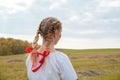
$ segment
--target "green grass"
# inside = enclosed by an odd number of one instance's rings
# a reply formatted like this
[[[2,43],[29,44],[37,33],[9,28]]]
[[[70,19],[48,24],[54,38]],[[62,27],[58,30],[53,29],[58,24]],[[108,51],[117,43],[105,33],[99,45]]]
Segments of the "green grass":
[[[120,49],[99,49],[77,50],[69,50],[65,49],[67,50],[62,49],[64,50],[59,50],[67,54],[69,57],[76,71],[79,78],[79,80],[120,80]],[[22,55],[16,55],[4,56],[0,56],[0,80],[27,80],[27,76],[25,64],[24,59],[25,61],[25,54],[20,54]],[[93,75],[91,76],[82,74],[81,72],[83,71],[87,71],[88,70],[92,70],[98,72],[102,73],[100,74],[102,75]],[[17,59],[24,60],[21,62],[8,62],[13,59]]]
[[[20,55],[16,55],[4,56],[0,56],[0,80],[27,80],[27,78],[26,75],[27,77],[26,73],[25,64],[24,60],[25,56],[24,54]],[[22,62],[7,62],[13,59],[21,59],[24,61]]]

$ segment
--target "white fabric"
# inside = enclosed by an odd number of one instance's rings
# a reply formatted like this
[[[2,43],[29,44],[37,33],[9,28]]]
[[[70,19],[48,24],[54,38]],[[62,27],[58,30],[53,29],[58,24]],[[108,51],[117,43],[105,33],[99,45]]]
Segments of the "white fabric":
[[[57,51],[50,53],[46,59],[45,62],[41,68],[36,72],[32,72],[31,68],[30,55],[27,57],[26,62],[27,71],[28,79],[31,80],[77,80],[77,78],[78,78],[76,73],[68,57],[64,53]],[[39,56],[38,60],[38,62],[40,58],[41,59]]]

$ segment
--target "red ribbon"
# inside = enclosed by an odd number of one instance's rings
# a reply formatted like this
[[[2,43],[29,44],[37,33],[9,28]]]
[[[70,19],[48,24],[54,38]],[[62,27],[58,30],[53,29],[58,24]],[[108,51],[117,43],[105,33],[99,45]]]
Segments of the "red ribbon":
[[[27,47],[25,50],[25,52],[29,53],[33,51],[33,48],[31,47]]]
[[[37,67],[36,68],[33,67],[35,66],[35,63],[34,62],[32,62],[32,70],[34,72],[38,71],[44,63],[45,61],[45,59],[50,54],[50,51],[48,49],[43,51],[43,53],[41,53],[37,51],[31,54],[37,54],[37,57],[41,55],[42,56],[42,59],[39,61],[40,65]],[[25,49],[25,52],[30,53],[33,51],[33,48],[32,47],[29,47]],[[33,68],[34,68],[34,69]]]

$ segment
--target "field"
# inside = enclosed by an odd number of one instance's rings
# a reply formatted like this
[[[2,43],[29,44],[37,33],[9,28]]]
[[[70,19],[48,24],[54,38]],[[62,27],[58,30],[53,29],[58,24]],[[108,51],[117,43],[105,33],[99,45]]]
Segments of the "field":
[[[120,80],[120,49],[90,49],[86,50],[60,50],[68,55],[76,71],[79,78],[79,80]],[[19,55],[2,56],[0,56],[0,80],[28,80],[27,77],[26,69],[25,64],[25,54],[21,54]]]

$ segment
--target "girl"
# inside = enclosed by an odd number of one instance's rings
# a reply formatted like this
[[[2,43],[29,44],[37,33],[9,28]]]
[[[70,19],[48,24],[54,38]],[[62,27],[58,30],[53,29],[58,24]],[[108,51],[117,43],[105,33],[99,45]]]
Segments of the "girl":
[[[77,80],[78,78],[76,73],[68,57],[63,53],[55,50],[54,45],[56,45],[59,40],[60,39],[62,30],[61,23],[59,20],[53,17],[49,17],[44,19],[43,19],[40,24],[38,29],[34,40],[32,44],[32,47],[30,47],[26,48],[26,52],[29,54],[26,60],[27,73],[28,77],[29,80]],[[37,47],[37,43],[39,39],[39,34],[40,36],[41,34],[42,40],[43,38],[41,47],[37,50],[34,49]]]

